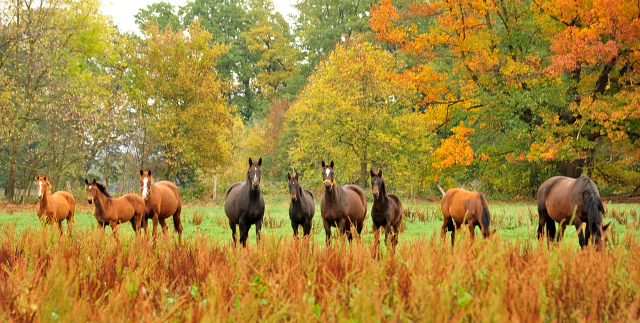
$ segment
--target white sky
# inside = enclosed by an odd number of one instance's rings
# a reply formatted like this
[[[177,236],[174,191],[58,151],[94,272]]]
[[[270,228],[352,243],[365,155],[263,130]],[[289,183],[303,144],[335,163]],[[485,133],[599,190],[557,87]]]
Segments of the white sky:
[[[104,10],[104,13],[112,16],[114,21],[119,27],[121,32],[132,31],[139,33],[139,29],[135,23],[134,15],[138,13],[139,9],[144,8],[151,4],[162,0],[107,0]],[[291,6],[296,3],[296,0],[273,0],[276,10],[280,12],[291,25],[292,19],[287,15],[296,13],[296,10]],[[172,4],[177,8],[184,5],[187,1],[185,0],[163,0]]]

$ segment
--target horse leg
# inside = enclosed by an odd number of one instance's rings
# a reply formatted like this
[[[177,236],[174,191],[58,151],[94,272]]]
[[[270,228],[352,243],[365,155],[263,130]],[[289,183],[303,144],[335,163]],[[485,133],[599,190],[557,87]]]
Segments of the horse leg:
[[[311,219],[307,219],[303,225],[303,230],[304,236],[302,237],[307,237],[311,234],[310,233],[312,226],[312,221]]]
[[[114,237],[115,240],[118,241],[117,228],[118,221],[110,221],[109,226],[111,227]]]
[[[346,230],[347,222],[345,219],[341,219],[338,224],[339,230],[341,236],[345,234],[347,234],[347,228]],[[349,231],[347,236],[348,238],[349,243],[351,243],[352,239],[351,229],[349,226]],[[350,226],[350,223],[349,224]]]
[[[398,242],[399,228],[399,224],[395,224],[397,225],[392,226],[393,230],[392,241],[392,247],[394,251],[396,247]]]
[[[181,238],[183,230],[183,227],[181,223],[181,207],[178,207],[178,208],[174,214],[173,215],[174,229],[178,232],[179,236],[179,243],[182,244],[182,240]]]
[[[157,228],[159,220],[158,217],[159,217],[158,214],[153,214],[152,220],[153,222],[153,226],[152,235],[154,239],[155,240],[157,233]]]
[[[239,224],[240,236],[240,241],[243,247],[246,247],[246,242],[248,234],[248,231],[249,227],[241,220]]]
[[[378,259],[379,255],[379,226],[376,225],[374,221],[373,226],[373,233],[374,239],[373,250],[374,258]]]
[[[579,218],[575,218],[577,219],[574,219],[574,225],[578,234],[579,242],[579,244],[582,250],[586,245],[586,243],[584,235],[582,228],[582,222]]]
[[[360,221],[362,222],[356,222],[356,229],[358,233],[359,237],[360,236],[364,226],[364,221]]]
[[[262,225],[262,218],[255,223],[256,235],[257,242],[259,242],[261,237],[260,233]]]
[[[325,230],[326,236],[326,243],[328,247],[330,245],[331,233],[331,226],[329,222],[325,219],[323,219],[323,225]]]
[[[167,236],[168,234],[168,228],[166,223],[166,219],[164,218],[159,218],[159,222],[162,228],[163,236]]]
[[[298,225],[299,227],[298,223],[292,220],[291,223],[293,230],[293,235],[296,240],[298,238],[297,234],[298,236]]]
[[[385,226],[385,246],[388,247],[388,238],[391,233],[391,226],[389,221],[388,220]]]
[[[475,240],[475,225],[473,223],[469,222],[468,221],[467,225],[469,229],[470,234],[470,238],[473,240]]]
[[[232,240],[234,244],[234,247],[236,247],[236,224],[234,223],[230,220],[229,223],[230,229],[231,227],[232,235]]]
[[[561,240],[564,236],[565,231],[567,226],[567,223],[564,221],[563,221],[560,226],[560,231],[557,238],[558,242],[562,241]]]
[[[447,215],[445,215],[443,224],[441,228],[441,235],[443,239],[446,237],[446,233],[449,229],[452,233],[452,237],[454,234],[454,230],[450,230],[451,229],[452,225],[452,221],[453,221],[451,217]],[[453,244],[453,237],[452,239],[452,246]]]
[[[63,231],[62,224],[62,220],[56,220],[56,222],[57,222],[60,234],[62,235]]]

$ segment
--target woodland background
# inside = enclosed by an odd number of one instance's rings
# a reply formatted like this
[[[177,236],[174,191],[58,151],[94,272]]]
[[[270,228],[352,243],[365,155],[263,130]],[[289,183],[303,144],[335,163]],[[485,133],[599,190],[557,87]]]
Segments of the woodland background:
[[[48,173],[55,190],[63,189],[67,180],[77,196],[82,196],[84,177],[106,182],[114,193],[138,192],[138,170],[152,168],[156,180],[169,179],[177,183],[187,200],[210,199],[214,176],[218,177],[218,197],[231,183],[244,179],[248,157],[263,158],[263,191],[268,195],[285,195],[286,172],[300,172],[303,187],[320,187],[320,161],[334,159],[339,182],[366,185],[368,168],[382,168],[391,191],[404,196],[423,197],[437,194],[436,183],[481,190],[494,199],[532,199],[543,180],[555,175],[578,176],[584,172],[595,180],[604,195],[638,193],[640,181],[640,0],[516,0],[400,1],[362,2],[358,0],[299,0],[294,24],[290,26],[269,0],[193,0],[179,8],[160,1],[135,15],[143,34],[121,33],[101,11],[101,0],[0,0],[0,189],[5,189],[7,201],[22,202],[30,198],[23,190],[34,186],[34,174]]]

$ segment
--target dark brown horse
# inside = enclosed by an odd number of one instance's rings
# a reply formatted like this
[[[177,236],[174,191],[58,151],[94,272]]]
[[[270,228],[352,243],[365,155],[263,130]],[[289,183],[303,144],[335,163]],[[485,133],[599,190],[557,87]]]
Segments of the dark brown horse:
[[[481,231],[484,238],[490,237],[490,226],[491,218],[487,203],[483,195],[479,192],[474,191],[472,192],[459,188],[454,188],[447,191],[444,195],[441,202],[441,208],[443,213],[444,221],[441,231],[444,238],[447,230],[451,232],[451,243],[454,244],[455,235],[455,231],[460,229],[461,225],[466,223],[470,232],[471,238],[475,238],[475,226],[480,226]]]
[[[146,228],[146,223],[150,218],[153,222],[153,236],[155,237],[158,223],[160,223],[164,234],[167,235],[168,229],[165,220],[170,217],[173,217],[174,228],[179,233],[179,242],[181,243],[181,237],[183,229],[181,222],[181,213],[182,205],[180,192],[177,186],[173,183],[169,181],[161,181],[154,184],[151,171],[145,172],[141,169],[140,172],[141,196],[145,202],[145,206],[143,222],[143,227]]]
[[[303,228],[303,236],[308,236],[310,233],[312,225],[312,220],[315,213],[315,206],[314,197],[311,191],[302,188],[299,184],[298,177],[299,179],[299,174],[297,172],[293,178],[288,172],[288,184],[291,196],[291,200],[289,212],[291,223],[293,229],[294,237],[297,237],[298,233],[298,228],[301,224]]]
[[[589,238],[593,236],[596,247],[600,249],[602,242],[606,237],[606,231],[609,224],[603,226],[602,215],[605,211],[599,195],[598,187],[587,176],[583,175],[577,179],[561,176],[553,177],[547,180],[539,187],[537,197],[539,217],[538,238],[542,237],[545,224],[548,238],[552,241],[556,236],[556,230],[554,221],[560,223],[560,239],[563,235],[567,225],[571,224],[575,225],[578,235],[581,248],[585,247],[589,242]],[[587,223],[586,231],[583,235],[582,223]]]
[[[326,241],[328,245],[331,237],[331,227],[337,227],[341,235],[347,233],[350,242],[352,239],[351,225],[354,225],[358,233],[361,233],[366,215],[367,210],[365,193],[360,187],[353,185],[340,186],[335,179],[333,160],[328,166],[322,160],[322,172],[325,194],[321,202],[321,215],[326,234]]]
[[[246,177],[246,182],[239,182],[232,184],[226,192],[225,209],[225,214],[227,215],[232,232],[232,237],[235,247],[236,241],[236,225],[239,225],[240,233],[240,241],[245,248],[246,242],[251,225],[255,224],[257,240],[260,240],[260,232],[264,215],[265,205],[260,189],[261,168],[262,158],[256,164],[249,157],[249,167]]]
[[[397,244],[398,237],[403,217],[403,210],[401,202],[397,196],[392,194],[387,194],[385,182],[382,178],[382,169],[376,174],[370,169],[371,185],[374,200],[371,213],[373,225],[374,243],[374,248],[376,255],[379,249],[379,231],[380,227],[384,227],[385,235],[385,246],[387,243],[388,236],[392,233],[392,238],[391,242],[394,249]],[[391,230],[393,227],[393,233]]]
[[[127,194],[119,198],[112,198],[107,189],[104,185],[97,183],[95,179],[91,182],[85,179],[85,188],[89,204],[95,204],[94,215],[98,223],[98,228],[104,229],[107,224],[111,227],[115,235],[117,227],[119,223],[130,222],[135,232],[139,233],[142,219],[144,215],[144,211],[145,203],[141,197],[135,194]]]
[[[36,173],[37,187],[37,194],[39,201],[37,209],[37,215],[41,220],[45,220],[50,223],[57,222],[60,231],[62,234],[62,221],[66,219],[68,227],[74,222],[75,206],[75,199],[71,193],[64,191],[59,191],[53,194],[50,193],[51,185],[47,178],[47,174],[41,177]]]

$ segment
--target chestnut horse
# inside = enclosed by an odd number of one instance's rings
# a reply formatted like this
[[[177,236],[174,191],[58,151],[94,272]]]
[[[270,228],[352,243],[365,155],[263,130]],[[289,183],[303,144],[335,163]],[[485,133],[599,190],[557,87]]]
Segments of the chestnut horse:
[[[397,244],[399,233],[403,217],[403,210],[401,202],[397,196],[392,194],[387,194],[386,190],[386,186],[382,177],[382,169],[377,174],[370,170],[371,182],[371,186],[374,199],[371,213],[373,225],[374,243],[374,248],[376,255],[379,249],[379,231],[380,227],[384,227],[385,237],[385,244],[386,246],[388,236],[392,233],[392,238],[391,242],[394,249]],[[390,229],[393,228],[393,233]]]
[[[232,237],[235,247],[236,243],[236,225],[239,225],[240,233],[240,241],[245,248],[246,242],[251,225],[255,224],[257,240],[260,240],[260,232],[264,215],[265,205],[260,189],[261,168],[262,158],[256,164],[249,157],[249,167],[246,177],[246,182],[237,182],[231,185],[226,192],[225,209],[225,213],[229,220],[229,224],[232,231]]]
[[[321,202],[321,215],[326,234],[326,241],[329,245],[331,236],[331,227],[337,227],[341,235],[347,233],[350,243],[352,239],[351,225],[354,225],[358,233],[361,233],[367,210],[366,199],[365,193],[360,187],[353,185],[340,186],[335,179],[333,160],[328,166],[322,160],[322,172],[325,194]]]
[[[49,222],[57,222],[60,231],[62,234],[62,221],[66,219],[69,227],[75,220],[74,216],[75,212],[75,199],[71,193],[64,191],[59,191],[53,194],[50,193],[51,185],[47,178],[47,174],[41,177],[36,173],[37,187],[37,194],[39,201],[37,212],[38,217],[42,220],[46,220]],[[43,219],[44,215],[47,217]]]
[[[577,179],[561,176],[553,177],[547,180],[539,187],[537,197],[539,218],[538,237],[542,237],[545,223],[548,239],[553,240],[557,234],[554,221],[560,223],[560,239],[564,233],[566,226],[573,222],[578,233],[580,247],[583,248],[589,243],[589,239],[592,235],[596,246],[599,250],[603,240],[607,239],[605,234],[609,224],[603,226],[602,215],[605,211],[599,195],[598,187],[587,176],[583,175]],[[587,223],[586,231],[583,235],[582,223]]]
[[[444,195],[441,201],[441,208],[443,213],[444,221],[441,231],[444,238],[447,230],[451,232],[451,242],[453,247],[455,236],[455,231],[460,229],[462,224],[466,223],[470,232],[471,238],[475,238],[475,226],[480,226],[481,231],[484,238],[490,237],[490,214],[487,203],[483,195],[479,192],[474,191],[472,192],[459,188],[454,188],[447,191]]]
[[[294,236],[297,237],[298,233],[298,228],[301,224],[303,228],[303,236],[308,236],[310,233],[312,225],[312,220],[315,213],[315,208],[314,197],[311,191],[302,188],[299,184],[298,177],[299,179],[299,174],[297,172],[293,178],[289,173],[287,174],[288,180],[288,184],[291,196],[291,201],[289,211],[290,218]]]
[[[158,223],[160,223],[164,234],[167,235],[168,229],[165,220],[170,217],[173,217],[174,228],[179,233],[179,243],[182,243],[181,237],[183,230],[181,222],[181,213],[182,205],[180,192],[177,186],[173,183],[169,181],[161,181],[154,184],[151,171],[145,172],[141,169],[140,172],[141,196],[145,203],[144,215],[142,227],[146,228],[148,219],[153,220],[153,235],[155,238]]]
[[[110,226],[115,235],[118,224],[129,221],[136,233],[139,233],[141,222],[144,215],[144,210],[145,204],[141,197],[135,194],[127,194],[119,198],[112,198],[107,189],[104,185],[97,183],[95,179],[91,182],[85,179],[85,189],[87,194],[88,204],[95,204],[94,215],[98,223],[98,228],[104,229],[106,225]]]

